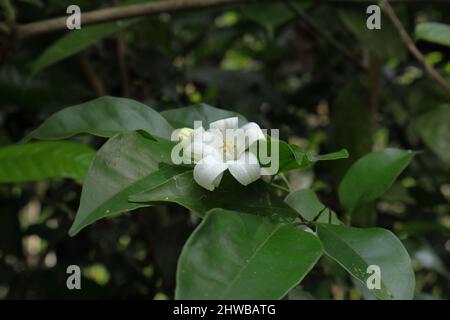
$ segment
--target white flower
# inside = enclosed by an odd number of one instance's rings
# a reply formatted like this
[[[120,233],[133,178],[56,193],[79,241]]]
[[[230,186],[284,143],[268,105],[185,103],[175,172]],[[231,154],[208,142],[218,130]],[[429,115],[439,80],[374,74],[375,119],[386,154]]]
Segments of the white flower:
[[[228,169],[233,177],[240,183],[245,186],[259,179],[261,174],[261,169],[256,155],[247,149],[257,141],[266,139],[263,133],[257,123],[249,123],[238,129],[238,117],[233,117],[216,121],[210,124],[210,128],[206,130],[202,127],[197,128],[190,132],[191,136],[191,143],[187,144],[184,150],[184,156],[186,156],[196,164],[194,168],[193,176],[195,181],[202,187],[211,191],[218,187],[222,178],[224,172]]]

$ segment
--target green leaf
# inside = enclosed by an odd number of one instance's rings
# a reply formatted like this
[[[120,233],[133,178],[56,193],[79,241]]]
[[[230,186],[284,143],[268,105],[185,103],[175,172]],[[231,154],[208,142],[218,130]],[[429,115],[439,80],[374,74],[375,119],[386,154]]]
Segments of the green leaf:
[[[22,182],[39,180],[56,177],[67,178],[71,178],[82,181],[95,154],[94,150],[84,145],[72,142],[67,142],[37,142],[25,144],[7,146],[0,149],[0,182]]]
[[[269,219],[237,212],[214,209],[209,213],[187,241],[179,258],[177,273],[177,286],[175,295],[176,299],[280,299],[292,288],[296,286],[315,265],[322,253],[322,247],[319,240],[312,234],[301,230],[289,224],[276,224]]]
[[[32,65],[32,75],[36,75],[46,68],[79,52],[94,44],[100,40],[134,24],[137,20],[131,20],[110,22],[92,26],[82,27],[81,29],[68,31],[65,35],[56,41],[41,54]]]
[[[202,121],[202,125],[204,128],[208,128],[209,124],[214,121],[226,118],[233,117],[239,117],[239,127],[247,123],[247,120],[241,115],[235,112],[230,111],[213,107],[203,103],[200,104],[182,108],[172,109],[161,112],[161,114],[173,127],[178,128],[186,127],[193,128],[194,124],[194,121]]]
[[[376,53],[381,58],[385,59],[394,57],[400,60],[404,59],[406,56],[406,51],[398,32],[391,23],[388,17],[383,14],[381,16],[381,29],[368,30],[366,23],[368,16],[365,12],[365,10],[347,8],[338,10],[339,17],[346,27],[354,34],[361,44],[362,49],[368,49]]]
[[[368,101],[365,88],[358,81],[353,81],[340,90],[334,102],[331,112],[330,130],[328,133],[329,138],[328,145],[329,149],[346,148],[350,156],[345,160],[339,161],[328,166],[329,171],[332,173],[333,184],[337,186],[350,166],[358,159],[371,151],[372,147],[372,136],[370,122],[370,114],[367,109]]]
[[[306,169],[310,167],[319,161],[334,160],[343,159],[348,158],[349,155],[346,149],[342,149],[339,151],[327,154],[319,155],[314,155],[308,154],[306,150],[299,146],[294,144],[290,144],[280,140],[270,138],[265,142],[260,142],[260,147],[267,148],[269,155],[271,154],[271,144],[276,141],[279,145],[279,168],[278,172],[285,172],[296,169]]]
[[[319,199],[314,191],[310,189],[305,189],[301,190],[297,190],[292,192],[285,198],[285,202],[299,213],[305,220],[311,221],[326,207]],[[327,223],[329,220],[329,213],[327,209],[320,215],[317,221]],[[331,224],[341,224],[335,213],[331,211]]]
[[[171,180],[154,188],[132,196],[128,199],[133,202],[172,202],[177,203],[197,213],[198,215],[203,216],[210,210],[214,208],[221,208],[259,215],[269,216],[275,219],[287,220],[289,221],[294,219],[299,216],[295,211],[270,191],[268,185],[261,180],[256,181],[245,187],[239,183],[228,173],[224,175],[219,187],[213,191],[209,191],[199,186],[193,179],[192,171],[188,171],[172,178]]]
[[[331,114],[328,148],[332,149],[339,148],[347,148],[350,154],[349,158],[330,164],[325,164],[325,169],[330,172],[333,184],[333,188],[337,189],[345,174],[354,162],[371,151],[373,143],[372,138],[370,113],[366,110],[369,103],[366,92],[367,90],[358,80],[354,80],[340,90],[334,102]],[[374,219],[371,208],[364,208],[364,210],[359,210],[357,215],[354,216],[352,222],[358,225],[366,226],[372,223]]]
[[[287,22],[295,17],[295,12],[284,3],[263,3],[261,4],[252,4],[243,6],[242,9],[243,13],[251,19],[263,26],[266,30],[272,40],[273,39],[276,28]],[[294,2],[293,5],[300,11],[304,11],[311,5],[310,1],[304,1],[298,2]]]
[[[450,105],[443,105],[426,113],[417,118],[414,123],[416,129],[427,146],[437,154],[442,159],[445,164],[450,165]]]
[[[285,141],[276,139],[266,135],[266,141],[258,141],[258,155],[260,163],[263,167],[268,166],[273,166],[272,162],[276,160],[276,155],[274,158],[272,155],[272,148],[274,148],[273,152],[276,152],[276,147],[272,146],[272,144],[277,143],[278,145],[278,168],[277,172],[281,173],[295,169],[303,169],[308,167],[309,163],[304,163],[304,159],[306,158],[306,150],[305,150],[299,146],[285,142]],[[267,164],[265,159],[261,158],[261,151],[263,155],[269,157],[271,162]]]
[[[173,129],[167,121],[157,112],[151,108],[141,103],[130,99],[105,96],[77,105],[66,108],[52,115],[42,124],[23,139],[27,141],[33,138],[37,139],[50,140],[64,139],[79,134],[90,134],[103,137],[110,137],[117,133],[128,131],[133,131],[142,130],[147,132],[151,135],[169,140]]]
[[[417,153],[409,150],[404,150],[388,148],[381,151],[368,154],[357,161],[348,171],[339,185],[338,192],[339,198],[341,203],[350,214],[354,213],[356,209],[375,200],[388,190],[400,174],[407,166],[411,160]]]
[[[311,162],[324,161],[332,160],[345,159],[349,157],[349,154],[347,150],[345,149],[341,149],[341,150],[334,152],[326,154],[313,155],[309,155],[307,159]]]
[[[116,135],[107,141],[98,152],[90,167],[82,189],[80,204],[75,220],[69,232],[71,237],[88,225],[102,218],[149,205],[144,203],[129,203],[127,199],[129,195],[163,183],[176,174],[182,172],[183,167],[161,167],[161,163],[171,164],[170,156],[172,144],[167,142],[156,142],[146,138],[135,132],[128,132]]]
[[[415,32],[416,38],[424,40],[434,43],[450,47],[450,25],[434,22],[428,22],[426,23],[422,23],[416,26]]]
[[[367,272],[368,266],[375,265],[379,267],[381,272],[381,288],[369,290],[380,299],[412,299],[415,285],[415,280],[410,258],[402,244],[394,234],[387,230],[379,228],[360,229],[321,223],[317,225],[317,233],[322,242],[326,254],[335,260],[353,276],[364,284],[365,286],[368,278],[373,274]]]

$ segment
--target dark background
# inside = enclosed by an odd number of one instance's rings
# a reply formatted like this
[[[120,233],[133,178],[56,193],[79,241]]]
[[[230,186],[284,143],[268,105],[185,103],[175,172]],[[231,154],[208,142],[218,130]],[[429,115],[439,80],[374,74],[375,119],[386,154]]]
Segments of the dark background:
[[[416,275],[416,299],[449,299],[450,161],[450,136],[434,131],[434,126],[417,128],[416,119],[448,103],[449,97],[425,72],[422,65],[408,52],[386,16],[382,15],[382,30],[368,31],[365,26],[367,4],[315,1],[302,10],[314,24],[307,23],[284,5],[247,5],[186,11],[146,17],[132,27],[96,43],[85,50],[52,66],[35,76],[31,76],[32,62],[62,34],[59,33],[30,38],[22,42],[1,42],[0,97],[0,147],[15,143],[55,111],[102,95],[127,96],[162,110],[203,102],[219,107],[237,111],[266,128],[279,128],[282,138],[316,152],[324,153],[346,148],[350,154],[349,159],[317,164],[313,169],[288,174],[292,189],[312,187],[324,203],[337,212],[341,212],[336,195],[337,185],[350,164],[368,152],[389,146],[423,151],[403,173],[388,193],[358,216],[355,226],[378,226],[390,229],[403,241],[412,258]],[[70,239],[67,233],[77,211],[81,186],[71,180],[51,180],[29,183],[0,185],[0,299],[85,298],[173,299],[176,264],[181,247],[198,222],[184,209],[174,205],[142,209],[110,219],[101,220]],[[302,288],[318,299],[364,299],[365,295],[342,269],[324,257],[302,283]],[[64,15],[68,5],[76,3],[85,11],[112,6],[114,1],[55,1],[13,1],[19,24]],[[409,34],[413,34],[415,25],[426,20],[450,23],[450,4],[422,3],[401,3],[393,7]],[[427,59],[446,79],[450,79],[450,51],[448,47],[417,40],[417,45]],[[81,291],[66,290],[66,267],[72,264],[80,265],[83,275]],[[79,136],[77,140],[98,148],[104,139]],[[433,134],[434,140],[424,141],[423,136],[428,132]]]

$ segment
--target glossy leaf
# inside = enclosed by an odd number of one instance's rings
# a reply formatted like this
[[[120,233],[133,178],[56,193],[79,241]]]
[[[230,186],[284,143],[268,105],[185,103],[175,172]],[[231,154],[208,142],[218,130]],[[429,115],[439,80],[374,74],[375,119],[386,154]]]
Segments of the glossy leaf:
[[[388,148],[381,151],[371,153],[363,157],[353,164],[344,177],[339,186],[338,192],[340,201],[348,213],[354,213],[356,209],[375,200],[388,190],[400,174],[407,166],[416,153],[409,150],[404,150]]]
[[[417,38],[428,41],[434,43],[450,47],[450,25],[434,22],[429,22],[425,23],[422,23],[416,26],[415,33]]]
[[[198,215],[203,216],[210,210],[214,208],[221,208],[229,210],[233,210],[260,215],[269,216],[275,219],[290,220],[295,219],[298,215],[295,211],[275,195],[271,191],[265,182],[259,180],[247,186],[244,186],[237,182],[230,174],[226,173],[222,179],[219,187],[213,191],[209,191],[201,187],[193,180],[192,171],[188,171],[172,178],[172,179],[157,187],[132,196],[128,199],[133,202],[172,202],[177,203],[197,213]]]
[[[87,146],[72,142],[33,142],[33,143],[13,145],[0,148],[0,182],[22,182],[39,180],[56,177],[67,178],[71,178],[82,181],[87,171],[89,165],[95,154],[94,150]]]
[[[144,203],[129,203],[127,199],[129,195],[163,183],[176,174],[182,171],[184,167],[161,167],[161,163],[170,163],[171,143],[161,141],[157,142],[150,140],[135,132],[120,133],[108,140],[98,152],[90,168],[84,183],[79,206],[75,220],[69,232],[72,237],[86,226],[104,217],[132,210],[141,207],[148,206]]]
[[[202,125],[204,128],[208,128],[210,123],[221,119],[238,116],[239,120],[240,127],[248,121],[241,115],[235,112],[230,111],[213,107],[203,103],[201,104],[195,105],[187,107],[172,109],[161,112],[161,114],[173,127],[178,128],[186,127],[193,128],[194,124],[194,121],[202,121]]]
[[[348,158],[349,155],[346,149],[342,149],[339,151],[327,154],[317,155],[309,154],[306,150],[299,146],[294,144],[290,144],[281,140],[269,139],[268,138],[267,142],[262,142],[261,147],[267,148],[269,154],[271,154],[271,143],[276,140],[279,144],[279,168],[278,172],[285,172],[296,169],[306,169],[310,167],[319,161],[335,160]]]
[[[341,224],[334,212],[327,210],[325,205],[321,202],[316,194],[313,190],[309,189],[304,189],[302,190],[297,190],[292,192],[285,198],[285,202],[299,213],[305,220],[311,221],[316,218],[321,211],[322,211],[317,221],[327,223],[329,220],[329,214],[331,214],[331,223],[336,224]]]
[[[179,299],[280,299],[301,281],[317,262],[322,252],[322,247],[317,237],[310,233],[301,230],[290,224],[277,224],[266,218],[247,214],[219,209],[214,209],[209,213],[187,241],[180,256],[177,271],[177,285],[175,297]]]
[[[69,107],[57,112],[51,116],[42,124],[28,135],[24,140],[36,139],[51,140],[63,139],[80,134],[90,134],[103,137],[110,137],[117,133],[128,131],[143,130],[153,136],[164,138],[169,140],[173,129],[167,121],[157,112],[151,108],[139,102],[130,99],[105,96],[74,106]]]
[[[112,22],[91,26],[87,26],[77,30],[70,30],[62,37],[56,41],[50,46],[37,58],[32,67],[32,74],[35,75],[50,66],[79,52],[94,44],[98,41],[119,31],[135,23],[138,20],[119,21]]]
[[[346,149],[342,149],[338,151],[325,154],[313,155],[308,155],[308,159],[310,162],[325,161],[332,160],[345,159],[349,157],[349,153]]]
[[[368,271],[368,267],[371,265],[379,266],[381,273],[381,285],[379,289],[371,289],[370,292],[380,299],[412,299],[415,285],[415,280],[410,258],[407,252],[398,238],[388,230],[377,228],[362,229],[326,224],[317,224],[317,233],[322,242],[326,254],[335,260],[349,272],[353,276],[366,285],[368,279],[373,273]]]

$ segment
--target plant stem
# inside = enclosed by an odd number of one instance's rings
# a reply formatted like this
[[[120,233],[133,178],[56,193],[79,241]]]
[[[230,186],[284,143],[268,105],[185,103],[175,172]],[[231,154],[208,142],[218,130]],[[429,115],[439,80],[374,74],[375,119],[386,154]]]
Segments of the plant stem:
[[[110,21],[157,14],[160,13],[180,11],[184,10],[204,8],[233,5],[247,3],[253,3],[258,2],[255,0],[169,0],[165,1],[152,1],[139,4],[108,8],[81,13],[81,24],[84,26]],[[34,36],[37,36],[53,32],[66,30],[66,22],[67,16],[54,18],[16,26],[16,30],[18,37],[22,39]],[[261,2],[262,0],[257,1]]]
[[[431,78],[439,84],[449,95],[450,93],[450,86],[444,78],[428,63],[423,55],[416,46],[411,38],[404,28],[402,24],[398,18],[395,12],[387,0],[382,0],[378,3],[382,9],[387,15],[396,29],[399,31],[400,36],[406,47],[411,53],[424,67],[427,72]]]
[[[273,187],[288,193],[292,192],[290,190],[290,189],[284,187],[274,183],[269,183],[269,185]]]
[[[101,79],[96,72],[94,68],[87,58],[84,52],[79,57],[79,61],[84,74],[94,90],[97,96],[100,97],[106,95],[106,90],[102,80]]]

